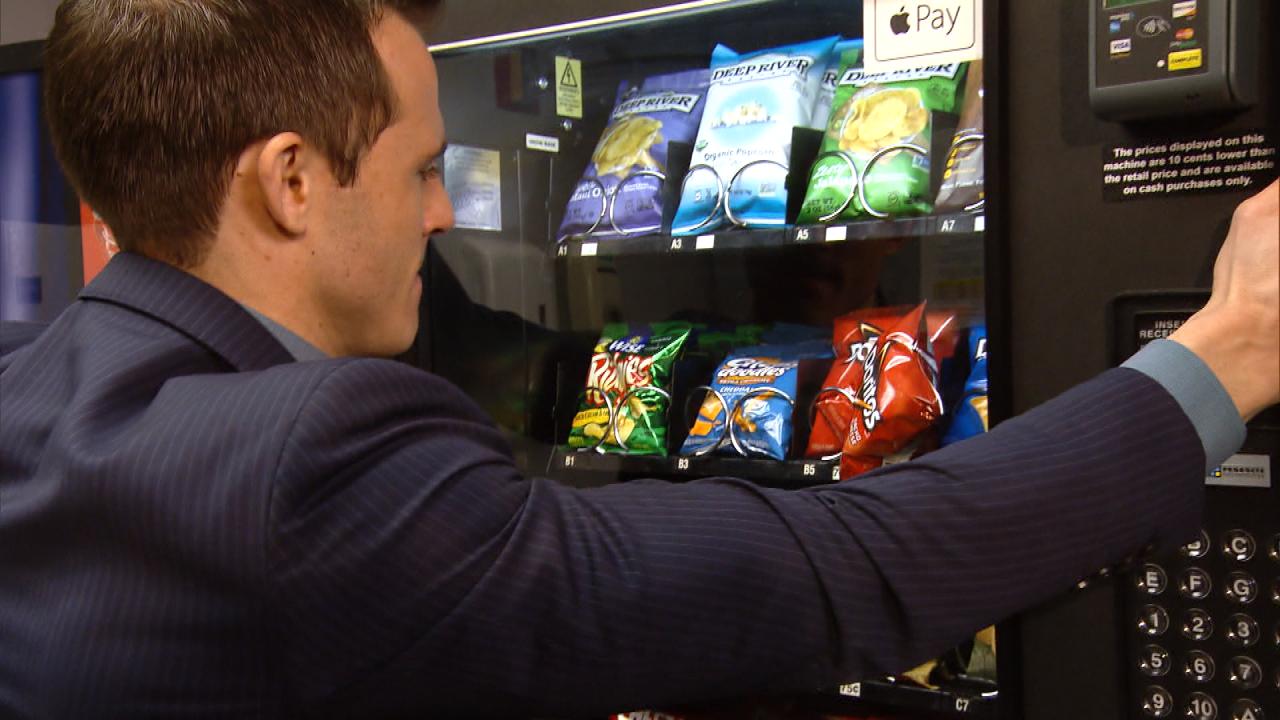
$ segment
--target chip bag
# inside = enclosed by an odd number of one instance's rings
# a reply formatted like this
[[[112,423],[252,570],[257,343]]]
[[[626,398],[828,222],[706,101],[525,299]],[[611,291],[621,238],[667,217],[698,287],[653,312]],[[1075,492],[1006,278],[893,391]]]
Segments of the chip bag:
[[[689,323],[670,322],[634,327],[624,324],[613,324],[605,327],[590,364],[584,395],[571,426],[568,444],[573,449],[599,449],[605,452],[635,455],[666,455],[667,414],[673,366],[690,334]]]
[[[714,49],[706,110],[702,116],[690,168],[683,185],[680,202],[673,225],[673,234],[688,235],[717,230],[728,222],[749,227],[777,227],[786,223],[787,183],[793,127],[808,126],[823,73],[838,37],[834,37],[744,54],[721,45]]]
[[[809,340],[786,346],[767,345],[740,349],[731,353],[716,371],[712,383],[681,451],[682,455],[702,455],[717,451],[749,457],[767,457],[779,460],[786,460],[794,427],[794,407],[801,361],[831,356],[826,340],[816,342]]]
[[[832,457],[841,453],[856,406],[856,397],[862,383],[867,361],[875,355],[879,339],[905,314],[906,308],[872,308],[853,312],[836,319],[832,344],[835,354],[835,361],[828,373],[816,402],[813,422],[805,457],[814,458]]]
[[[942,416],[944,408],[936,386],[938,367],[932,352],[925,316],[925,305],[921,304],[910,312],[879,340],[874,357],[868,359],[857,398],[860,402],[849,428],[841,458],[841,478],[847,478],[880,467],[886,458],[903,450]]]
[[[670,142],[692,143],[704,109],[710,70],[700,69],[647,78],[638,88],[625,81],[620,85],[615,108],[579,184],[575,188],[557,235],[558,242],[570,237],[588,235],[605,238],[656,232],[661,229],[663,210],[661,202]]]
[[[835,46],[822,80],[808,126],[812,129],[822,131],[826,129],[832,108],[842,65],[844,61],[845,53],[851,50],[861,54],[864,44],[862,38],[841,40]]]
[[[949,150],[935,209],[940,212],[956,212],[980,208],[985,196],[984,155],[983,129],[984,123],[982,61],[970,62],[959,124]]]
[[[985,326],[976,326],[970,329],[969,342],[971,370],[965,386],[964,396],[953,414],[950,426],[942,441],[944,446],[987,432],[989,428],[988,403],[987,338]]]
[[[860,53],[848,50],[820,153],[810,173],[809,187],[797,222],[808,224],[873,216],[879,217],[926,214],[932,210],[931,178],[934,127],[941,113],[953,113],[967,65],[955,63],[882,73],[866,73],[860,66]],[[919,150],[888,150],[903,143]],[[862,205],[864,198],[871,206],[870,211]]]

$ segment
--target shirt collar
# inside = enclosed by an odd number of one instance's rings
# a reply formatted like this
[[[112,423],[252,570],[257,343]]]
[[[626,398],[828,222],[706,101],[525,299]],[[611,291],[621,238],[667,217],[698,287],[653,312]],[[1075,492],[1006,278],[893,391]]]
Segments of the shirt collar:
[[[325,359],[329,358],[326,354],[304,339],[284,326],[252,308],[242,305],[245,310],[263,325],[280,344],[293,356],[296,361],[303,362]]]

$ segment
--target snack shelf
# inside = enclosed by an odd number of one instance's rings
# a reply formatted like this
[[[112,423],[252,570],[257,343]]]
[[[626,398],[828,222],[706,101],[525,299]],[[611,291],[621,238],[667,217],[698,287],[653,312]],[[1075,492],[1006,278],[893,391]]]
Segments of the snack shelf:
[[[872,709],[891,709],[894,713],[913,712],[929,713],[929,717],[948,718],[999,718],[999,703],[994,682],[974,681],[973,687],[932,689],[907,685],[889,680],[875,680],[844,685],[834,692],[821,695],[812,700],[821,712],[852,714]]]
[[[763,486],[787,489],[797,489],[832,483],[839,480],[839,461],[804,460],[784,461],[718,456],[689,457],[685,456],[629,456],[576,450],[558,446],[552,455],[550,471],[556,473],[606,473],[618,476],[667,478],[687,480],[705,477],[724,476],[744,479]]]
[[[719,250],[778,247],[797,244],[817,244],[886,238],[919,237],[980,233],[985,231],[985,215],[962,213],[886,220],[872,220],[841,224],[792,226],[776,229],[732,229],[692,236],[676,237],[665,233],[623,238],[594,239],[590,238],[570,238],[556,245],[553,252],[557,258],[574,258],[606,256],[699,253]]]

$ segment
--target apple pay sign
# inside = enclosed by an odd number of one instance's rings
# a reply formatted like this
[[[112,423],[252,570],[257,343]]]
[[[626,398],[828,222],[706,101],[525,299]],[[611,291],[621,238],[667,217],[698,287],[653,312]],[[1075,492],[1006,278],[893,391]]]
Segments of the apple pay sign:
[[[864,6],[864,60],[867,71],[881,72],[929,65],[971,61],[982,58],[982,0],[868,0]]]

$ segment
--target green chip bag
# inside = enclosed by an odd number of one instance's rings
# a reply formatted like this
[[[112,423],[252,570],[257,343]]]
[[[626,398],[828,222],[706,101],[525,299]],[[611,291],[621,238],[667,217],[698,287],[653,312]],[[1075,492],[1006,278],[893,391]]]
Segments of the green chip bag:
[[[954,114],[967,65],[955,63],[882,73],[863,72],[860,50],[848,50],[842,57],[842,68],[832,111],[819,156],[810,174],[810,182],[798,222],[802,224],[853,220],[870,216],[905,216],[931,213],[931,156],[935,152],[933,137],[940,113]],[[881,151],[902,144],[917,146],[922,151],[896,150],[883,155],[867,173],[867,165]],[[864,208],[855,177],[862,177],[865,198],[875,213]],[[945,152],[947,147],[938,147],[937,152]]]
[[[691,332],[690,323],[672,322],[641,326],[611,324],[606,326],[592,357],[582,401],[572,423],[568,443],[571,449],[600,449],[606,452],[633,455],[667,455],[667,418],[673,366]]]

